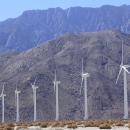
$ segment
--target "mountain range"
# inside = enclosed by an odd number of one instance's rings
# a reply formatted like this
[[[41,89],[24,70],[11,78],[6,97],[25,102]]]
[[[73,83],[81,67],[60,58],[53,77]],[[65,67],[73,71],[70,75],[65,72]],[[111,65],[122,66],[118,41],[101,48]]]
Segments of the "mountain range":
[[[64,10],[58,7],[56,8],[50,8],[46,10],[29,10],[22,13],[19,17],[12,19],[11,18],[0,22],[0,52],[13,51],[17,51],[19,52],[27,50],[37,45],[62,35],[63,34],[68,32],[73,33],[86,32],[90,32],[102,30],[113,29],[117,29],[123,32],[124,33],[130,33],[130,6],[124,5],[117,7],[115,6],[105,5],[99,8],[75,7],[71,7],[67,9]]]
[[[129,45],[130,38],[130,34],[125,34],[118,30],[104,30],[106,31],[90,32],[84,32],[75,34],[71,33],[67,33],[63,35],[52,40],[47,41],[28,50],[23,52],[5,52],[0,55],[0,85],[2,91],[2,86],[5,81],[5,95],[6,93],[5,102],[5,121],[15,121],[16,114],[15,99],[15,95],[16,81],[18,85],[18,88],[21,92],[19,96],[20,100],[20,121],[29,121],[33,120],[33,97],[32,90],[30,82],[34,82],[35,78],[37,79],[36,84],[39,88],[37,90],[37,120],[55,120],[55,96],[53,84],[54,78],[54,72],[57,68],[57,80],[61,81],[61,84],[59,86],[59,111],[60,119],[64,120],[75,119],[83,119],[84,115],[84,93],[83,88],[80,96],[81,78],[81,72],[82,64],[81,66],[82,57],[84,60],[84,72],[87,72],[91,75],[88,79],[88,107],[89,119],[106,118],[123,118],[123,80],[121,75],[117,84],[115,84],[116,80],[119,70],[119,66],[121,62],[121,45],[123,40],[124,46],[124,64],[130,64],[130,43]],[[128,95],[130,95],[130,77],[128,74]],[[129,102],[129,109],[130,107],[130,96],[128,96]],[[1,102],[0,103],[0,110],[2,109]],[[0,112],[0,118],[1,116],[1,110]]]

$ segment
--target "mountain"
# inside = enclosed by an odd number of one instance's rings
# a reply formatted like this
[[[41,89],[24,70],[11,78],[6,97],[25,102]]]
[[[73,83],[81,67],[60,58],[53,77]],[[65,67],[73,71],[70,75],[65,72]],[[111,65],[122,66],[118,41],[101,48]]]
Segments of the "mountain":
[[[20,53],[16,52],[10,52],[4,53],[0,55],[0,83],[1,89],[4,82],[5,82],[5,94],[7,95],[5,98],[5,121],[14,121],[16,109],[15,108],[15,97],[14,92],[16,87],[15,85],[17,81],[18,86],[18,90],[21,90],[20,97],[20,121],[29,121],[33,120],[33,99],[32,90],[30,82],[34,82],[34,79],[37,78],[36,84],[39,88],[37,90],[37,116],[38,120],[55,120],[55,95],[53,85],[54,75],[54,71],[57,67],[57,80],[61,81],[61,84],[59,86],[59,101],[60,119],[83,119],[84,113],[84,92],[82,89],[82,93],[80,96],[81,76],[81,60],[83,56],[84,62],[84,71],[89,73],[91,75],[88,79],[88,105],[89,117],[90,119],[103,118],[123,118],[123,82],[122,75],[120,76],[119,81],[117,85],[115,83],[119,70],[119,66],[121,62],[121,46],[122,40],[124,43],[124,64],[130,64],[130,59],[129,55],[130,49],[130,35],[122,33],[118,30],[105,30],[107,31],[91,32],[87,33],[87,32],[75,34],[67,33],[61,36],[43,43],[33,48],[26,51]],[[128,96],[130,93],[130,76],[128,76]],[[129,99],[129,109],[130,107],[130,97]],[[1,101],[0,104],[0,111],[1,109]],[[1,110],[0,115],[1,117]]]
[[[90,32],[102,30],[112,29],[116,29],[120,30],[125,33],[130,33],[130,6],[124,5],[117,7],[115,6],[105,5],[99,8],[75,7],[71,7],[67,9],[64,10],[58,7],[56,8],[50,8],[46,10],[31,10],[23,12],[23,14],[18,17],[14,19],[8,19],[2,22],[0,22],[0,45],[3,49],[0,50],[0,52],[5,52],[6,50],[24,51],[29,49],[48,40],[50,40],[59,36],[67,32],[73,33],[86,32]]]

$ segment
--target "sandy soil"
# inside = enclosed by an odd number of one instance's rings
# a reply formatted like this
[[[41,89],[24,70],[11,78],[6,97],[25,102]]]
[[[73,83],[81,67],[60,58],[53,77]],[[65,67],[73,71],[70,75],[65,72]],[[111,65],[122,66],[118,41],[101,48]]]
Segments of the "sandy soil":
[[[60,127],[62,128],[57,127],[59,128],[54,127],[56,128],[49,127],[47,128],[41,128],[37,126],[32,126],[27,129],[29,130],[70,130],[70,129],[65,127],[64,128]],[[100,129],[97,127],[79,127],[75,129],[71,129],[72,130],[108,130],[106,129]],[[119,127],[115,126],[117,127],[113,127],[109,130],[130,130],[128,127]]]
[[[75,129],[71,129],[66,127],[50,127],[52,126],[45,128],[40,128],[40,126],[31,126],[29,127],[27,128],[29,129],[25,129],[21,128],[18,130],[109,130],[107,129],[100,129],[97,127],[79,127]],[[130,130],[130,128],[127,127],[127,125],[123,127],[121,126],[115,126],[110,129],[111,130]],[[15,130],[18,128],[16,127],[13,129]]]

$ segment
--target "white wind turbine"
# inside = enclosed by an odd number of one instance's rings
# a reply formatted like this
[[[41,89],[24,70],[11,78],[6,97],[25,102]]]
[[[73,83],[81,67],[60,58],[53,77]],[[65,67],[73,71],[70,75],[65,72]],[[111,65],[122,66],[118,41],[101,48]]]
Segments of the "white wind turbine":
[[[16,84],[15,97],[15,102],[17,110],[15,111],[17,112],[16,117],[16,122],[19,122],[19,95],[20,91],[17,90],[17,84]]]
[[[87,120],[88,118],[88,109],[87,96],[87,78],[90,76],[89,73],[84,73],[83,68],[83,57],[82,60],[82,76],[81,74],[82,78],[81,86],[80,93],[81,95],[82,84],[84,80],[84,97],[85,99],[84,98],[85,108],[85,113],[84,120]]]
[[[34,106],[34,121],[38,120],[37,119],[36,106],[36,89],[39,87],[35,86],[36,81],[36,77],[33,85],[30,81],[30,85],[31,84],[33,90],[33,94]]]
[[[124,73],[123,71],[124,81],[124,119],[128,119],[129,115],[128,117],[128,103],[127,90],[127,78],[126,71],[128,73],[130,72],[126,69],[130,67],[130,65],[124,65],[123,62],[123,41],[122,44],[122,58],[119,72],[116,82],[117,85],[118,80],[122,70],[123,68]]]
[[[58,121],[59,119],[59,108],[58,95],[58,84],[60,84],[60,81],[56,81],[56,69],[55,72],[55,76],[53,84],[54,82],[54,90],[56,93],[56,119],[54,120]],[[55,90],[56,88],[56,92]]]
[[[4,82],[2,92],[0,96],[1,98],[2,96],[2,123],[4,123],[4,96],[6,96],[4,93],[4,87],[5,83]]]

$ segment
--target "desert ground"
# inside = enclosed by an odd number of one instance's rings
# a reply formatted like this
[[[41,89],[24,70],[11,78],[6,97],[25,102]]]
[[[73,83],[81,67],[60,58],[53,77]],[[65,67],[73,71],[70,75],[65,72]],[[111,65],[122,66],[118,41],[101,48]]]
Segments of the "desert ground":
[[[29,122],[11,122],[0,124],[0,130],[68,130],[72,129],[81,130],[98,130],[102,129],[103,130],[107,129],[116,130],[130,130],[130,120],[116,119],[102,119],[98,120],[86,120],[88,121],[80,120],[70,120],[54,121],[45,121]]]

